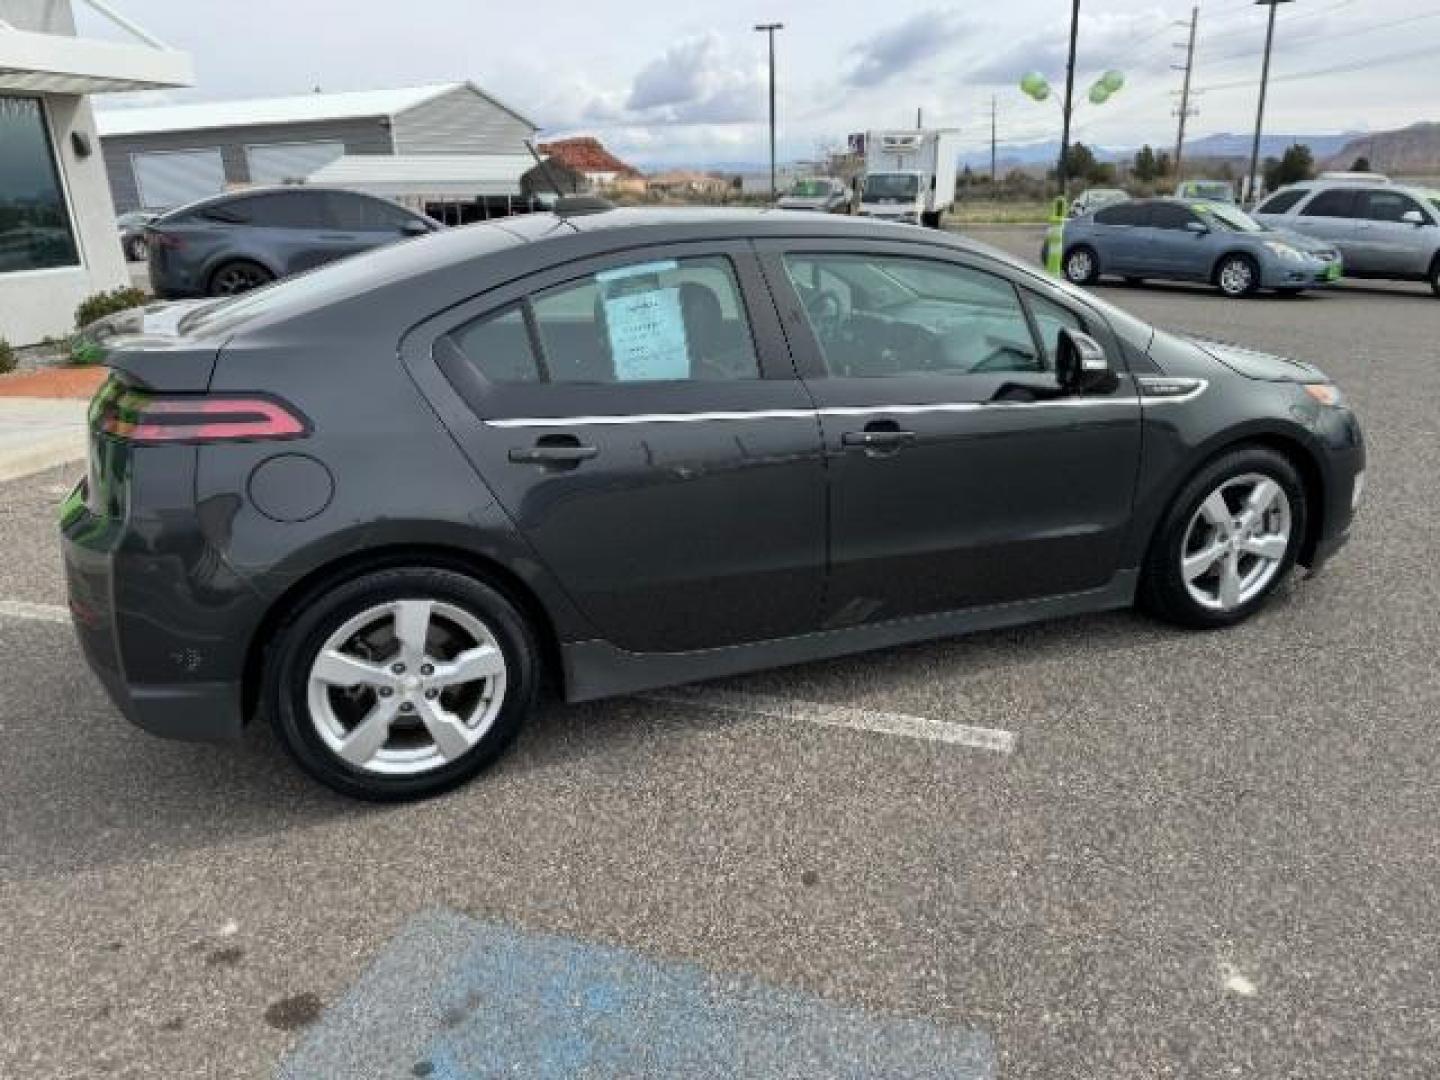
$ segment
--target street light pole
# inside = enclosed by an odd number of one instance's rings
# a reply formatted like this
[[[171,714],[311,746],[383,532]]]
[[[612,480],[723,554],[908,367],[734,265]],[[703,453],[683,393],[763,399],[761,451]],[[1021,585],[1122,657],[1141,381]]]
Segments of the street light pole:
[[[1080,7],[1080,0],[1073,0],[1066,77],[1066,84],[1063,114],[1062,138],[1058,173],[1061,196],[1067,195],[1068,186],[1068,160],[1073,99],[1073,90]]]
[[[1257,5],[1269,6],[1268,17],[1255,129],[1253,139],[1249,171],[1246,183],[1247,201],[1250,205],[1254,205],[1256,198],[1256,179],[1259,166],[1260,147],[1276,15],[1276,9],[1279,4],[1292,0],[1256,0]]]
[[[753,29],[758,32],[766,32],[768,39],[769,67],[769,150],[770,172],[770,192],[772,200],[777,197],[776,171],[775,45],[775,31],[783,29],[783,23],[756,24]]]

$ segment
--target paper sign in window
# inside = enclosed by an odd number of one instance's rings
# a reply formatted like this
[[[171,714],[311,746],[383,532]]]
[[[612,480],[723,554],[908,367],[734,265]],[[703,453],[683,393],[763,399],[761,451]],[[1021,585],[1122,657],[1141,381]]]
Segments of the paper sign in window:
[[[684,321],[677,287],[663,285],[663,277],[677,268],[674,260],[622,268],[597,274],[596,279],[602,291],[605,321],[617,381],[681,380],[690,377],[690,361]]]

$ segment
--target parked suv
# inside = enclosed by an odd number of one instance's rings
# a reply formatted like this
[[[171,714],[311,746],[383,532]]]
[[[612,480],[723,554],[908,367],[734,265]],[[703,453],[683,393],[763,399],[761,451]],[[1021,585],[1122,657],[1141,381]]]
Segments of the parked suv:
[[[1311,236],[1336,246],[1343,253],[1346,276],[1428,282],[1440,297],[1440,192],[1390,183],[1348,180],[1293,185],[1275,192],[1258,207],[1254,216],[1263,223]]]
[[[156,295],[166,299],[237,294],[285,276],[388,243],[440,229],[440,223],[383,199],[345,190],[291,186],[249,190],[192,203],[164,214],[146,227],[150,281]]]
[[[228,301],[168,305],[116,315],[94,328],[113,373],[90,408],[90,471],[61,509],[70,608],[87,658],[121,709],[143,728],[176,738],[234,739],[257,707],[304,769],[347,794],[386,800],[432,793],[474,776],[515,737],[543,681],[576,701],[1138,602],[1183,626],[1219,629],[1252,616],[1297,563],[1315,568],[1344,542],[1363,483],[1364,449],[1358,421],[1325,375],[1307,364],[1160,332],[1094,296],[950,234],[846,217],[749,211],[614,209],[560,219],[543,213],[397,244]]]

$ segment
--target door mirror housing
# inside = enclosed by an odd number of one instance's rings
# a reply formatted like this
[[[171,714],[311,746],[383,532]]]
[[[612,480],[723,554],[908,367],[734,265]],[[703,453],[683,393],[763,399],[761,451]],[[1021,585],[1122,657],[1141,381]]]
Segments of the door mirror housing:
[[[1064,326],[1059,332],[1056,360],[1057,380],[1062,391],[1075,395],[1112,392],[1118,384],[1118,377],[1112,368],[1102,345],[1091,336]]]
[[[401,231],[403,235],[410,236],[419,236],[429,234],[432,230],[430,226],[426,223],[417,219],[409,219],[402,226]]]
[[[1412,209],[1404,212],[1400,221],[1417,226],[1422,226],[1426,224],[1425,216],[1418,210]]]
[[[1202,222],[1193,220],[1186,222],[1185,227],[1186,230],[1198,236],[1208,235],[1211,230]]]

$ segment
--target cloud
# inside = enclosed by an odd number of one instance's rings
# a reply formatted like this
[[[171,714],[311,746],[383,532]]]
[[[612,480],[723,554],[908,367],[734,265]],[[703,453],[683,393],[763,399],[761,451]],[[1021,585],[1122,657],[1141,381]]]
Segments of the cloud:
[[[674,42],[662,55],[646,64],[635,78],[624,105],[629,118],[664,124],[723,124],[756,122],[764,116],[766,73],[753,50],[741,51],[712,32]]]
[[[876,33],[871,39],[852,47],[853,65],[843,78],[852,87],[873,87],[911,70],[945,51],[971,27],[957,12],[945,8],[919,13]]]
[[[1081,16],[1077,49],[1077,86],[1090,75],[1112,67],[1131,73],[1163,69],[1175,59],[1169,38],[1162,36],[1174,19],[1157,8],[1144,11]],[[1057,83],[1063,79],[1068,52],[1067,22],[1024,36],[966,73],[968,78],[982,84],[1011,84],[1030,71],[1038,71]],[[1175,40],[1179,40],[1184,31],[1176,26],[1174,32]]]

